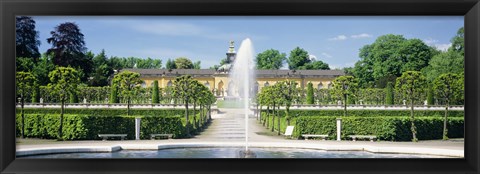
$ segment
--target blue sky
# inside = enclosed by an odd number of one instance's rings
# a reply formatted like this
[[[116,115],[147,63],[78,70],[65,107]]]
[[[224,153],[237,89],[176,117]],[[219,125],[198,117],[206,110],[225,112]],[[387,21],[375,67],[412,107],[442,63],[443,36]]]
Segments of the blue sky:
[[[386,17],[334,17],[322,16],[300,17],[195,17],[165,16],[147,17],[133,16],[113,17],[77,16],[73,17],[61,16],[35,16],[36,26],[40,34],[41,45],[40,50],[43,54],[50,46],[46,40],[55,26],[65,22],[74,22],[79,25],[81,31],[85,36],[86,47],[97,55],[104,48],[108,56],[152,58],[162,59],[164,65],[168,58],[187,57],[194,61],[200,60],[203,69],[218,63],[225,56],[230,40],[234,41],[237,50],[242,40],[248,37],[252,40],[256,53],[272,48],[288,55],[291,50],[298,46],[308,51],[310,55],[329,64],[331,68],[349,67],[359,60],[358,53],[359,49],[365,45],[373,43],[377,37],[386,34],[398,34],[408,38],[417,38],[423,40],[429,45],[435,46],[439,49],[449,48],[450,40],[458,29],[464,25],[464,16],[444,16]]]

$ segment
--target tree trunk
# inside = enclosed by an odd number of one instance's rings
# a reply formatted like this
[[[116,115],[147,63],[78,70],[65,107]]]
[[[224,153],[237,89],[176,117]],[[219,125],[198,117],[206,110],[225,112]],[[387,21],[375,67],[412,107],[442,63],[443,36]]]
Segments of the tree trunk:
[[[195,128],[198,128],[198,126],[196,114],[196,102],[193,102],[193,121]]]
[[[212,118],[211,117],[211,105],[208,106],[208,112],[209,120],[210,122]]]
[[[22,118],[21,129],[22,129],[21,132],[21,137],[22,139],[25,138],[25,124],[24,109],[24,98],[22,94],[21,105],[21,120]]]
[[[282,134],[280,133],[281,129],[281,125],[280,124],[281,120],[280,115],[277,116],[278,120],[277,118],[278,132],[277,136],[278,135]],[[279,106],[278,108],[278,113],[279,111]]]
[[[291,117],[289,115],[289,110],[290,106],[288,104],[286,107],[286,116],[287,126],[290,126],[290,121]]]
[[[187,102],[183,103],[185,104],[185,109],[186,125],[186,129],[187,135],[185,136],[190,137],[191,137],[190,133],[189,124],[190,126],[188,111],[188,104]],[[188,101],[188,97],[187,99],[184,101]]]
[[[411,101],[411,127],[412,135],[413,139],[412,140],[413,142],[417,142],[418,140],[416,136],[416,129],[414,121],[415,121],[414,112],[414,103],[412,98]]]
[[[130,102],[130,97],[127,97],[127,116],[131,115],[130,114],[130,104],[131,100]]]
[[[448,140],[448,135],[447,137],[448,132],[447,125],[448,119],[447,121],[448,112],[449,102],[447,99],[445,110],[443,130],[443,140]]]
[[[347,96],[348,95],[344,94],[344,117],[347,116]]]
[[[58,131],[58,138],[59,140],[63,140],[62,136],[63,137],[62,131],[63,127],[63,123],[64,109],[65,99],[61,99],[61,110],[60,119],[60,123]]]
[[[272,120],[271,127],[272,125],[271,131],[274,132],[275,122],[275,111],[276,107],[275,109],[275,104],[273,104],[273,109]]]

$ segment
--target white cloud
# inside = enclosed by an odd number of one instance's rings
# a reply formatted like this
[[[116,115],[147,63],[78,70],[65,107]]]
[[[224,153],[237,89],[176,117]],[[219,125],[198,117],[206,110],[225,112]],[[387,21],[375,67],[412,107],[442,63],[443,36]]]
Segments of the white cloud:
[[[427,39],[422,40],[428,45],[432,45],[438,42],[439,41],[431,38],[429,38]]]
[[[366,33],[362,33],[362,34],[355,35],[351,35],[351,38],[356,39],[365,38],[369,38],[373,36],[371,35]]]
[[[318,58],[314,55],[309,55],[309,59],[312,61],[314,61]]]
[[[450,43],[448,44],[435,44],[434,47],[438,50],[442,51],[446,51],[453,45]]]
[[[339,35],[333,38],[327,39],[330,40],[335,41],[342,40],[346,40],[347,38],[347,36],[343,35]]]
[[[437,43],[440,41],[431,38],[425,39],[424,38],[423,42],[428,45],[434,47],[438,50],[443,51],[447,51],[449,47],[450,48],[452,44],[451,43],[445,44]]]
[[[322,56],[327,58],[331,58],[334,56],[331,56],[331,55],[324,52],[320,54],[322,55]]]

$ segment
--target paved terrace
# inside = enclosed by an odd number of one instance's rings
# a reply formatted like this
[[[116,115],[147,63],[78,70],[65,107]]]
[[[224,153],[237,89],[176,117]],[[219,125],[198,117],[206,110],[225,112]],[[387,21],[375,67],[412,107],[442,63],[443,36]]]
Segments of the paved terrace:
[[[245,147],[245,123],[244,116],[241,109],[222,109],[218,114],[212,115],[213,121],[209,128],[196,137],[188,139],[148,140],[126,140],[122,141],[116,140],[103,141],[99,140],[91,141],[68,141],[58,142],[54,140],[44,140],[30,139],[20,140],[17,144],[17,155],[69,152],[110,152],[125,149],[144,149],[155,150],[167,148],[209,147]],[[249,129],[248,134],[250,147],[268,147],[272,148],[281,147],[286,147],[329,150],[362,150],[372,152],[395,153],[427,154],[430,155],[444,155],[454,157],[464,157],[464,142],[462,139],[445,141],[438,140],[414,142],[392,142],[382,141],[378,142],[362,141],[340,141],[328,140],[324,141],[320,140],[299,140],[287,139],[269,131],[259,124],[255,118],[251,117],[248,119]]]

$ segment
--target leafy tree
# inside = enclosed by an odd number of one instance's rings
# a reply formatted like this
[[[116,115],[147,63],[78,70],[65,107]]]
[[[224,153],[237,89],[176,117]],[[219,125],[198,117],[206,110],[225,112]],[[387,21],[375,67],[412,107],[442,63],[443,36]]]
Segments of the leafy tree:
[[[170,59],[168,59],[166,63],[166,69],[177,69],[176,65],[174,61]]]
[[[281,53],[277,50],[273,49],[269,49],[257,55],[255,60],[256,62],[256,68],[259,69],[266,69],[270,70],[275,69],[279,69],[282,67],[283,63],[286,59],[286,55],[285,53]]]
[[[427,95],[427,105],[434,105],[434,91],[433,87],[429,84],[428,86]]]
[[[386,104],[389,105],[393,105],[394,103],[394,93],[393,84],[392,82],[388,82],[386,90]]]
[[[63,139],[62,128],[63,130],[63,122],[64,108],[65,102],[69,96],[69,94],[76,91],[77,90],[77,86],[80,82],[79,76],[77,71],[75,69],[68,67],[58,67],[53,70],[53,71],[49,73],[50,83],[48,84],[48,88],[53,91],[53,92],[59,99],[61,103],[60,125],[58,129],[58,139],[61,140]]]
[[[152,103],[159,103],[160,100],[159,95],[159,89],[158,82],[156,79],[153,83],[152,94]]]
[[[53,54],[53,63],[58,66],[66,67],[69,66],[73,67],[77,69],[81,75],[82,81],[86,81],[88,77],[92,70],[93,64],[92,60],[93,56],[91,55],[87,57],[85,53],[87,49],[85,46],[84,36],[81,32],[77,24],[69,22],[65,22],[55,27],[55,30],[50,32],[51,36],[50,38],[47,38],[47,42],[53,46],[47,50],[47,54]]]
[[[307,85],[307,94],[306,98],[307,104],[314,104],[314,98],[313,89],[313,85],[310,81]]]
[[[32,98],[32,103],[38,103],[40,98],[40,87],[36,79],[33,84],[33,86],[32,93],[33,91]]]
[[[105,50],[101,49],[103,50],[99,53],[101,54],[96,55],[93,59],[94,70],[92,76],[93,77],[90,81],[91,86],[106,86],[109,84],[108,77],[109,77],[113,74],[113,70],[111,66],[110,67],[109,62],[105,53]]]
[[[110,90],[111,90],[110,93],[110,99],[109,97],[110,104],[112,104],[119,103],[118,92],[118,85],[114,83],[113,83]]]
[[[308,63],[305,64],[305,65],[298,67],[298,69],[305,70],[330,70],[330,68],[328,64],[323,62],[319,60],[315,61],[312,61]]]
[[[449,49],[459,53],[463,56],[464,56],[464,47],[465,49],[464,42],[464,27],[461,27],[457,32],[457,33],[451,40],[452,45]]]
[[[406,39],[401,35],[388,34],[378,37],[374,43],[365,46],[360,49],[359,57],[362,59],[356,63],[353,72],[354,76],[358,78],[361,86],[365,87],[369,86],[374,87],[368,83],[387,79],[393,81],[394,77],[399,77],[404,71],[419,71],[428,65],[429,61],[436,53],[435,49],[427,45],[418,39]],[[383,82],[381,86],[376,87],[384,87]]]
[[[118,85],[122,97],[126,98],[127,102],[127,115],[131,114],[130,113],[130,106],[131,100],[135,95],[135,90],[139,90],[138,89],[143,82],[144,81],[140,79],[140,74],[138,73],[133,72],[129,71],[123,71],[118,74],[114,76],[113,81],[114,84]]]
[[[308,52],[301,48],[297,47],[290,52],[290,54],[288,60],[288,65],[290,70],[294,70],[299,69],[299,67],[303,66],[308,63],[310,62],[309,56]]]
[[[25,126],[24,107],[25,99],[27,95],[31,92],[35,79],[35,77],[29,72],[16,72],[16,92],[20,99],[21,109],[21,116],[22,120],[21,129],[21,138],[25,138]]]
[[[55,69],[55,67],[52,61],[52,56],[46,55],[48,54],[43,54],[40,58],[39,60],[33,68],[32,72],[33,72],[40,86],[44,86],[48,85],[49,81],[50,81],[49,77],[49,73]]]
[[[457,80],[462,78],[459,75],[451,73],[446,73],[448,74],[443,74],[434,80],[434,90],[437,96],[440,98],[444,99],[446,103],[445,108],[444,122],[443,133],[443,140],[447,140],[448,138],[447,133],[448,135],[447,122],[448,110],[451,101],[461,98],[462,92],[462,86],[463,82]]]
[[[416,132],[414,112],[414,101],[419,100],[421,95],[419,94],[424,93],[426,85],[426,79],[420,72],[416,71],[408,71],[403,73],[401,77],[397,78],[396,83],[396,90],[398,90],[405,98],[410,104],[411,108],[411,118],[410,116],[411,125],[412,137],[413,137],[412,141],[417,143],[418,139],[416,137]]]
[[[432,81],[436,78],[443,74],[448,73],[453,73],[458,74],[464,72],[464,57],[459,53],[455,51],[449,50],[450,51],[439,53],[441,54],[436,55],[430,60],[429,64],[430,65],[422,70],[426,75],[427,79],[427,80]]]
[[[36,62],[40,56],[40,54],[38,48],[40,45],[40,41],[38,40],[39,36],[39,32],[35,30],[35,26],[36,22],[34,21],[32,17],[24,16],[17,16],[16,19],[16,57],[18,57],[33,58],[34,62]]]
[[[194,66],[191,60],[187,58],[183,57],[180,57],[175,59],[175,65],[177,69],[193,69]]]
[[[196,61],[193,65],[193,69],[201,69],[201,61]]]
[[[358,83],[356,79],[352,76],[340,76],[333,80],[333,90],[332,92],[336,95],[342,99],[342,103],[344,104],[344,116],[347,116],[347,104],[348,96],[350,96],[354,95],[357,89]]]
[[[194,118],[193,116],[193,121],[196,127],[198,127],[199,126],[196,119],[196,109],[197,103],[199,103],[200,98],[201,100],[202,91],[204,91],[206,87],[202,84],[200,83],[196,80],[192,80],[190,84],[190,89],[191,87],[192,92],[190,96],[191,101],[193,104],[193,112]]]
[[[280,89],[279,91],[281,92],[279,97],[282,99],[286,109],[285,111],[287,123],[287,125],[290,125],[291,116],[290,115],[290,108],[294,101],[298,99],[298,95],[299,91],[297,88],[297,83],[294,81],[284,81],[276,83],[280,85]],[[313,92],[313,86],[312,88],[312,92]],[[312,98],[313,98],[313,94],[312,93]],[[279,122],[280,124],[280,119]]]
[[[185,110],[186,126],[187,137],[191,137],[189,128],[190,124],[188,112],[188,106],[191,100],[191,95],[192,97],[193,91],[192,84],[194,83],[192,77],[189,75],[182,75],[184,76],[177,77],[173,83],[174,93],[175,98],[182,100],[185,106]]]

